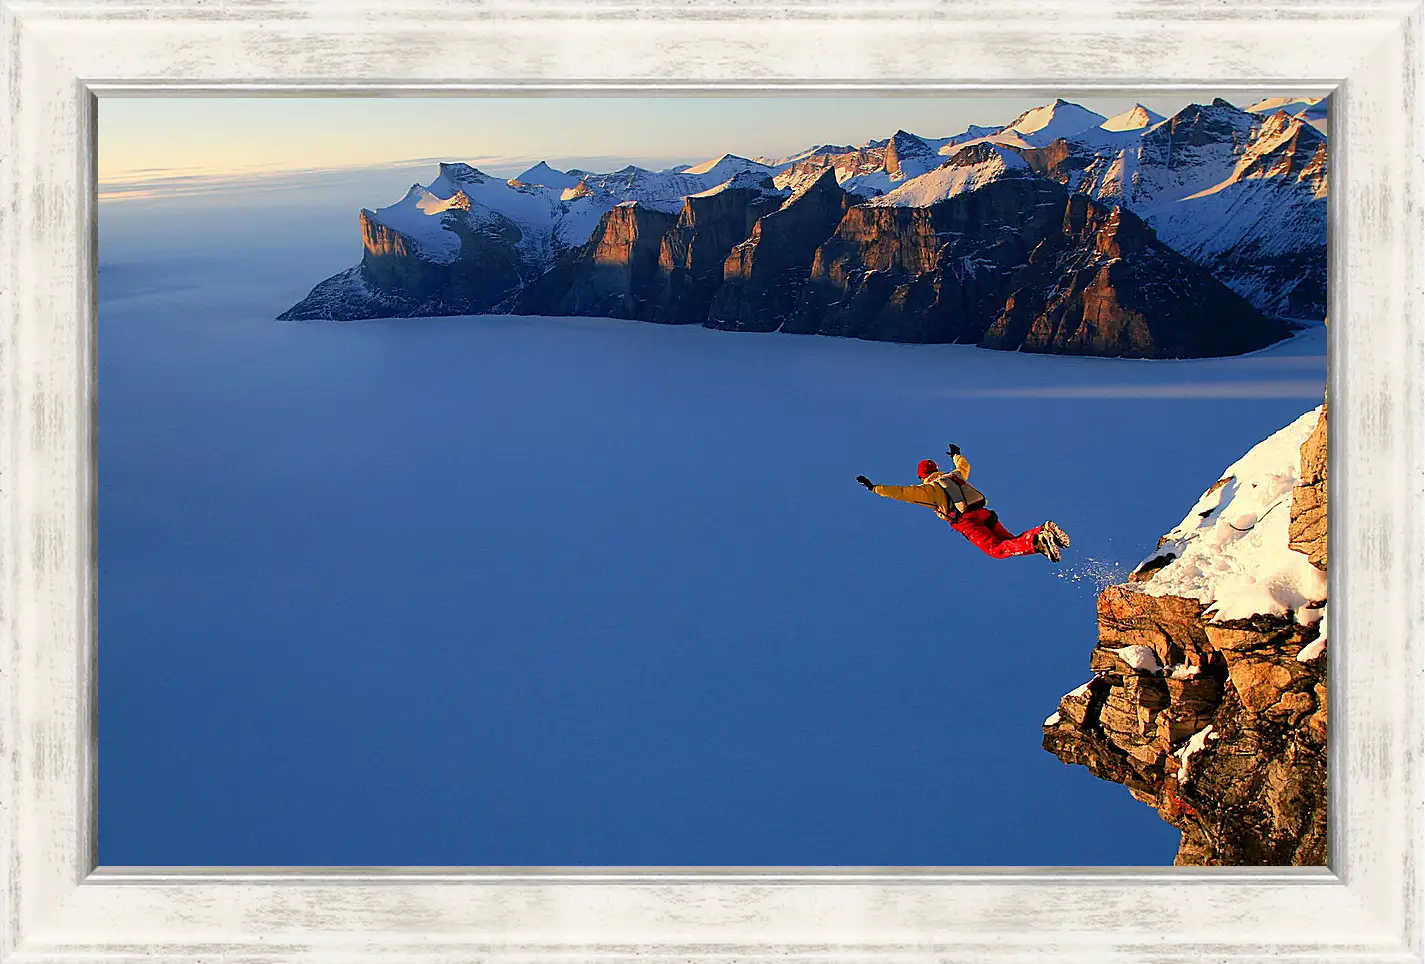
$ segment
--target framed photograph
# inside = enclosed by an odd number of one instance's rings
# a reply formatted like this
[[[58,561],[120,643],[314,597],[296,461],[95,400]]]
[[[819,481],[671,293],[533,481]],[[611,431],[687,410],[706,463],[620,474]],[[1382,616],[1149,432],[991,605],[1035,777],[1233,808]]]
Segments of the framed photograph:
[[[1421,960],[1421,194],[1419,5],[924,4],[646,7],[610,0],[591,5],[84,4],[4,2],[2,460],[4,901],[0,960],[1131,960]]]

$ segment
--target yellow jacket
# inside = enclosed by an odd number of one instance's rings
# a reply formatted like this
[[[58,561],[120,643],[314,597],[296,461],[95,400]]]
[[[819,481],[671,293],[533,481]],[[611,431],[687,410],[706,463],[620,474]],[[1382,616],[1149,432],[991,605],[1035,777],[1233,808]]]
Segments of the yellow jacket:
[[[953,459],[954,469],[952,473],[939,472],[930,474],[921,484],[900,486],[892,485],[874,485],[871,490],[879,495],[900,501],[932,508],[939,517],[948,521],[952,519],[952,512],[960,513],[984,505],[986,500],[983,494],[968,483],[970,464],[963,455],[954,455]]]

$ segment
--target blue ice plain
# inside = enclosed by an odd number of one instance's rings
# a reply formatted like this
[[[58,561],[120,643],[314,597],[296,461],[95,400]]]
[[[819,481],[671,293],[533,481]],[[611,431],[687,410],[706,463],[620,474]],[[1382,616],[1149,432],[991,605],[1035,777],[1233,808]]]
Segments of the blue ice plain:
[[[1095,634],[1093,580],[1061,577],[1135,564],[1244,450],[1320,401],[1326,354],[1321,330],[1251,357],[1220,361],[1130,362],[675,328],[604,319],[452,318],[337,324],[280,324],[273,317],[360,255],[355,212],[371,195],[273,193],[105,204],[101,213],[99,358],[99,858],[115,865],[1168,865],[1178,835],[1140,802],[1040,749],[1041,721],[1084,679]],[[981,555],[927,511],[869,495],[853,479],[912,482],[917,459],[939,456],[950,440],[962,446],[992,504],[1015,531],[1054,517],[1075,537],[1061,572],[1039,556],[997,561]]]

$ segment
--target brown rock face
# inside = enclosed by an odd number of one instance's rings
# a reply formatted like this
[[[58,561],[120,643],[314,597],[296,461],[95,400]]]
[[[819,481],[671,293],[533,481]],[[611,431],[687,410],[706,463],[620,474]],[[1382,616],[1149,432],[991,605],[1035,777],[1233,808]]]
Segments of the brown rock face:
[[[528,286],[519,298],[516,311],[531,314],[608,316],[624,318],[644,318],[651,294],[656,291],[660,280],[660,252],[664,235],[676,224],[678,216],[635,204],[620,204],[603,216],[588,242],[562,259],[553,269]]]
[[[1328,409],[1324,407],[1316,427],[1301,449],[1301,482],[1293,489],[1291,517],[1289,532],[1291,548],[1307,555],[1310,562],[1323,571],[1327,569],[1328,549],[1327,516],[1327,461]]]
[[[1124,784],[1135,798],[1154,808],[1184,835],[1175,863],[1217,865],[1324,865],[1326,861],[1326,689],[1324,657],[1298,662],[1297,654],[1318,635],[1315,627],[1301,627],[1282,617],[1264,617],[1224,624],[1207,623],[1198,602],[1177,597],[1149,595],[1136,586],[1115,586],[1103,591],[1098,601],[1100,641],[1090,657],[1094,680],[1064,697],[1044,731],[1044,747],[1066,763],[1083,765],[1100,778]]]
[[[1038,148],[1028,148],[1018,151],[1023,158],[1036,173],[1065,184],[1073,172],[1084,169],[1088,163],[1088,159],[1071,148],[1067,138],[1061,138],[1044,147]]]
[[[1133,213],[1089,199],[1022,168],[924,207],[863,205],[840,188],[837,168],[826,165],[809,185],[784,202],[769,182],[686,199],[677,218],[634,204],[607,213],[590,240],[525,289],[514,309],[522,313],[602,315],[734,330],[829,335],[914,343],[967,343],[1006,350],[1148,358],[1230,355],[1261,348],[1288,335],[1287,325],[1268,319],[1194,263],[1168,248]],[[980,144],[959,151],[944,166],[975,166],[998,160],[995,147]],[[924,161],[929,148],[907,134],[885,149]]]
[[[780,330],[910,342],[968,342],[995,349],[1124,357],[1196,357],[1237,354],[1269,344],[1288,335],[1287,326],[1267,318],[1196,265],[1160,243],[1152,231],[1132,213],[1065,190],[1054,182],[1027,175],[1003,178],[924,208],[860,205],[850,208],[828,241],[817,249],[807,285],[795,313]],[[970,147],[949,163],[979,163],[986,159]]]
[[[723,282],[711,301],[706,325],[714,328],[749,331],[777,331],[794,312],[811,267],[814,252],[833,231],[851,205],[851,198],[840,188],[833,168],[827,168],[813,183],[774,212],[759,219],[747,240],[731,250],[723,264]]]
[[[513,297],[533,270],[522,259],[516,246],[522,237],[519,227],[507,219],[496,217],[478,233],[458,217],[447,218],[446,226],[461,239],[460,255],[450,263],[433,262],[407,235],[385,226],[363,209],[360,214],[364,256],[358,265],[320,284],[309,297],[278,317],[283,320],[418,316],[494,311]],[[341,297],[342,286],[355,283],[364,294],[357,307]],[[468,198],[459,192],[454,199],[458,206],[468,206]]]
[[[901,162],[912,158],[931,158],[934,153],[922,140],[902,130],[898,130],[889,140],[884,149],[884,157],[885,169],[891,177],[898,180],[908,176]]]
[[[383,288],[402,289],[414,300],[425,299],[449,281],[450,266],[434,263],[423,258],[406,236],[379,223],[367,211],[361,210],[360,217],[363,245],[362,268],[372,282]]]
[[[987,347],[1046,352],[1151,358],[1202,357],[1239,354],[1287,337],[1287,326],[1268,318],[1191,261],[1159,242],[1150,228],[1125,208],[1106,206],[1080,193],[1066,199],[1060,229],[1045,236],[1014,280],[1016,287],[980,341]]]
[[[1016,266],[1025,263],[1038,240],[1054,230],[1066,193],[1057,185],[1036,177],[1006,178],[925,208],[858,205],[849,209],[829,238],[816,249],[805,292],[782,330],[906,342],[979,342],[990,322],[1014,288]]]
[[[660,279],[654,290],[646,313],[650,320],[681,324],[701,323],[707,319],[711,300],[723,282],[725,261],[734,247],[748,239],[759,219],[773,212],[781,205],[783,198],[754,189],[729,188],[709,196],[691,196],[686,198],[677,223],[662,237],[659,256]]]
[[[552,271],[532,283],[519,298],[515,309],[521,313],[599,315],[675,324],[704,323],[712,298],[722,284],[724,263],[731,249],[748,238],[760,218],[776,210],[783,200],[767,179],[763,184],[728,188],[711,195],[685,197],[680,213],[673,215],[636,204],[620,205],[604,215],[588,243],[566,254]]]

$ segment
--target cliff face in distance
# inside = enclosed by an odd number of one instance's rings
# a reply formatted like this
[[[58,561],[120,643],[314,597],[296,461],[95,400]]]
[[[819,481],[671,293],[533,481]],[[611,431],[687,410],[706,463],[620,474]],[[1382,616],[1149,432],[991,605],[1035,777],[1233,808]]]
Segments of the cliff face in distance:
[[[777,210],[759,220],[745,241],[732,249],[723,265],[719,287],[705,319],[709,327],[735,330],[769,332],[779,330],[794,313],[818,246],[831,234],[851,206],[852,198],[838,186],[834,170],[827,169]]]
[[[924,137],[903,130],[859,146],[823,144],[780,158],[731,155],[654,172],[631,164],[608,174],[536,164],[513,178],[494,177],[464,163],[444,163],[430,185],[413,184],[396,203],[361,212],[363,260],[320,283],[279,319],[322,320],[498,313],[602,315],[737,330],[820,334],[902,342],[957,342],[1005,350],[1152,358],[1213,356],[1251,351],[1283,338],[1294,321],[1320,319],[1325,311],[1326,102],[1274,98],[1242,110],[1219,98],[1165,118],[1139,106],[1110,119],[1062,99],[1025,112],[1007,125],[972,126],[952,136]]]
[[[590,243],[566,257],[516,304],[519,314],[586,314],[704,325],[725,330],[819,334],[915,343],[966,343],[1006,350],[1146,358],[1219,356],[1254,350],[1287,336],[1287,326],[1267,318],[1197,265],[1163,245],[1134,214],[1067,191],[990,144],[968,147],[944,164],[936,191],[857,204],[828,167],[788,200],[736,188],[688,199],[676,224],[623,206],[605,216]],[[655,265],[653,231],[664,231]]]
[[[1066,695],[1044,725],[1043,746],[1066,763],[1085,766],[1098,777],[1119,783],[1183,833],[1175,863],[1187,865],[1325,865],[1327,858],[1327,717],[1325,563],[1326,409],[1318,419],[1298,421],[1299,451],[1295,482],[1273,507],[1250,505],[1251,491],[1271,484],[1249,455],[1216,485],[1125,584],[1107,587],[1098,598],[1098,642],[1089,657],[1093,679]],[[1233,551],[1262,563],[1249,582],[1213,584],[1201,569],[1183,572],[1222,550],[1203,546],[1222,534],[1238,541]],[[1283,586],[1277,611],[1243,613],[1272,606],[1240,594],[1269,569]],[[1160,591],[1154,581],[1167,579],[1171,587],[1198,586],[1193,596]],[[1289,502],[1290,512],[1267,522]]]
[[[645,310],[658,278],[660,246],[665,233],[676,225],[675,216],[629,203],[615,207],[603,217],[590,240],[577,253],[577,261],[563,260],[521,294],[516,310],[521,313],[560,315],[594,315],[646,319]]]

